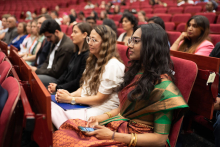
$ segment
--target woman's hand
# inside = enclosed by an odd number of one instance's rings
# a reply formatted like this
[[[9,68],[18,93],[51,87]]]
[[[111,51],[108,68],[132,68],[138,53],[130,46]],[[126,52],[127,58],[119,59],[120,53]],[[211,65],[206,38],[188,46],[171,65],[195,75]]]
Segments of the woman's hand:
[[[113,131],[112,131],[108,128],[104,126],[96,125],[94,128],[98,129],[92,132],[86,132],[85,134],[89,136],[94,136],[98,139],[103,140],[111,140],[113,133]]]
[[[56,88],[57,84],[53,83],[49,83],[48,90],[51,94],[52,93],[56,92]]]
[[[89,127],[94,128],[94,126],[98,125],[98,121],[96,117],[95,116],[91,116],[93,117],[90,117],[87,123],[86,127]]]
[[[60,103],[71,103],[72,99],[72,98],[66,91],[62,90],[58,90],[55,96],[56,101]]]
[[[187,32],[182,32],[178,39],[180,40],[178,41],[181,41],[185,39],[185,38],[188,39],[189,39],[188,34],[187,36]]]

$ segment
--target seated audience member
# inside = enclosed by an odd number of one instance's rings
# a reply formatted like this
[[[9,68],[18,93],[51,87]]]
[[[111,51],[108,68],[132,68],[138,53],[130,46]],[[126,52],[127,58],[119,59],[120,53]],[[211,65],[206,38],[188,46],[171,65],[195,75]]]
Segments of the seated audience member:
[[[84,12],[80,11],[78,15],[79,15],[79,20],[83,22],[87,21],[86,20]]]
[[[89,23],[92,28],[95,28],[96,26],[96,19],[93,17],[90,16],[86,18],[86,22]]]
[[[5,89],[0,85],[0,116],[1,114],[6,102],[7,102],[8,96],[9,95],[7,90]]]
[[[7,22],[8,16],[7,15],[3,15],[2,18],[2,28],[0,30],[0,40],[2,40],[4,38],[5,34],[8,30],[8,27]]]
[[[107,5],[106,5],[105,9],[107,14],[112,14],[112,12],[110,12],[110,10],[111,6]]]
[[[195,1],[195,5],[202,2],[209,2],[209,0],[197,0],[199,1]]]
[[[214,131],[215,141],[215,146],[218,147],[220,146],[220,142],[219,138],[220,134],[220,80],[219,82],[218,93],[218,97],[216,99],[216,103],[214,105],[214,110],[216,111],[216,115],[215,119],[216,118],[215,122],[213,126],[214,130],[213,133]],[[220,58],[220,42],[218,42],[213,50],[209,56],[212,57]],[[219,72],[220,74],[220,69]]]
[[[214,8],[215,6],[214,7],[214,2],[210,1],[208,3],[207,1],[206,8],[206,12],[214,12],[215,13],[216,12]]]
[[[38,68],[42,67],[41,66],[47,58],[48,55],[50,51],[51,45],[51,44],[49,41],[48,42],[46,37],[43,41],[39,50],[37,53],[34,63],[33,62],[32,66],[37,66],[35,67],[31,67],[33,68],[39,67]],[[41,15],[39,16],[37,22],[38,20],[38,26],[37,24],[38,32],[40,33],[40,29],[42,24],[45,20],[52,19],[50,15],[46,14],[45,15]],[[43,35],[43,34],[39,34],[42,35]]]
[[[35,12],[34,11],[31,15],[33,20],[37,18],[37,16]]]
[[[118,0],[112,0],[113,5],[115,3],[120,3],[122,1]]]
[[[178,1],[177,6],[180,6],[184,4],[194,4],[194,1],[192,0],[178,0],[177,3]]]
[[[75,10],[73,8],[72,10],[71,8],[70,13],[73,17],[77,18],[77,14]]]
[[[1,40],[3,41],[7,43],[7,44],[11,44],[12,40],[17,36],[18,36],[16,25],[16,18],[12,16],[10,16],[10,18],[9,16],[7,20],[8,24],[8,30],[5,34],[4,38]]]
[[[28,65],[31,65],[34,61],[36,57],[37,53],[38,52],[45,37],[40,35],[39,36],[38,26],[37,28],[37,23],[38,23],[36,19],[35,21],[33,21],[31,25],[32,35],[36,36],[36,37],[32,43],[30,47],[26,53],[22,58],[26,61]]]
[[[13,45],[15,47],[20,51],[20,44],[22,44],[23,40],[26,38],[27,34],[27,29],[26,31],[27,25],[25,22],[22,22],[18,24],[17,30],[18,36],[14,38],[14,39],[11,44],[8,45]]]
[[[88,23],[79,23],[73,26],[73,33],[71,34],[73,42],[75,46],[75,50],[76,50],[71,59],[66,70],[64,72],[58,79],[54,81],[50,81],[48,88],[49,93],[53,93],[57,91],[57,89],[64,89],[70,92],[74,92],[75,91],[79,88],[80,84],[80,79],[85,69],[86,63],[89,53],[89,47],[86,41],[86,37],[90,35],[92,28]]]
[[[128,40],[132,35],[137,28],[138,23],[136,18],[133,14],[129,13],[124,13],[120,21],[120,23],[122,23],[123,30],[125,30],[125,32],[120,35],[117,41],[120,41],[125,43],[126,46],[128,42]]]
[[[70,24],[70,19],[69,15],[64,15],[63,18],[63,23],[62,21],[63,25],[65,25],[69,26]]]
[[[33,20],[32,15],[30,11],[27,11],[26,14],[26,19],[25,17],[26,22],[28,20]]]
[[[56,21],[52,19],[48,19],[43,22],[40,30],[40,34],[44,34],[45,37],[53,44],[51,47],[50,52],[46,60],[39,69],[35,68],[32,67],[32,70],[36,72],[43,84],[45,84],[45,87],[49,86],[44,83],[49,83],[46,81],[51,81],[50,79],[54,80],[59,78],[67,67],[70,60],[73,54],[73,51],[74,45],[69,37],[67,37],[62,31],[61,33],[61,29],[59,25]]]
[[[90,116],[95,116],[112,110],[113,109],[118,108],[119,104],[118,96],[115,90],[122,81],[122,76],[123,78],[125,68],[124,64],[119,61],[119,56],[116,49],[116,35],[110,27],[102,25],[99,25],[91,31],[90,37],[87,37],[87,41],[89,45],[90,53],[86,63],[86,68],[83,74],[81,81],[81,86],[76,92],[70,93],[64,90],[58,90],[55,97],[58,102],[63,103],[69,103],[74,104],[74,103],[90,105],[92,107],[88,109],[71,110],[65,111],[59,106],[52,102],[51,103],[52,122],[58,129],[67,119],[74,119],[79,118],[83,120],[88,120]]]
[[[95,18],[97,21],[99,19],[98,15],[96,11],[92,11],[90,15],[90,16]]]
[[[107,15],[106,11],[101,11],[99,19],[103,21],[103,20],[108,18]]]
[[[187,28],[187,32],[183,32],[179,37],[173,44],[171,47],[171,50],[180,51],[195,54],[206,56],[210,56],[209,55],[215,46],[209,41],[209,36],[208,38],[210,31],[209,20],[204,16],[199,15],[195,15],[189,19],[186,25]]]
[[[153,24],[140,25],[142,26],[133,35],[129,40],[128,56],[131,62],[131,65],[123,78],[124,82],[120,83],[118,96],[120,101],[120,106],[117,108],[97,116],[93,116],[89,118],[88,122],[78,119],[70,119],[60,126],[60,128],[53,135],[53,145],[56,146],[64,145],[73,146],[79,146],[84,143],[88,146],[95,144],[97,146],[123,146],[168,146],[167,142],[173,118],[176,121],[183,113],[188,106],[177,87],[175,85],[171,80],[173,76],[170,69],[172,68],[172,62],[170,58],[170,52],[168,44],[167,45],[168,39],[166,32],[159,25]],[[77,126],[88,127],[99,129],[92,132],[81,133]],[[177,118],[176,118],[174,114],[179,114]],[[63,139],[68,137],[68,140]],[[77,98],[75,102],[77,103]]]
[[[60,9],[58,5],[55,6],[55,10],[58,14]]]
[[[95,6],[90,2],[92,1],[88,1],[86,7],[85,5],[84,9],[93,9]]]
[[[125,0],[121,0],[121,1],[120,5],[125,6],[126,4]]]
[[[47,8],[43,7],[41,10],[41,14],[47,14]]]
[[[108,26],[117,34],[117,28],[114,21],[111,19],[104,19],[103,21],[103,25],[107,25]]]
[[[142,22],[147,23],[146,13],[143,11],[139,11],[138,14],[138,22]]]
[[[105,9],[105,4],[106,6],[105,1],[102,1],[99,7],[100,8]]]
[[[120,11],[120,5],[115,5],[114,10],[114,14],[122,14]]]
[[[58,15],[57,11],[52,11],[50,15],[51,15],[52,19],[54,19],[60,26],[61,24],[61,20],[59,18],[59,13]]]

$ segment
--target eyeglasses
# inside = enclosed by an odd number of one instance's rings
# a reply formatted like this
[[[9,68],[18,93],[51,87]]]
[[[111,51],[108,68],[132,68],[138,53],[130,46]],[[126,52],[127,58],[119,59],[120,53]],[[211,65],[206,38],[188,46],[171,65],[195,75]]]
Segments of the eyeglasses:
[[[133,37],[132,37],[128,39],[128,45],[132,43],[134,43],[131,45],[138,44],[141,40],[141,38]]]
[[[88,35],[86,38],[87,43],[89,43],[91,39],[92,44],[99,42],[93,38],[90,38]]]

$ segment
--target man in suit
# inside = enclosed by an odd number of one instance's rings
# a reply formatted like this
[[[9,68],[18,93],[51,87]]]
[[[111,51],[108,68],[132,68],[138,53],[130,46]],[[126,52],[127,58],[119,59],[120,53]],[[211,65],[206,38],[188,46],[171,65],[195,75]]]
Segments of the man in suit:
[[[42,24],[40,31],[40,34],[44,34],[48,41],[52,43],[53,44],[50,50],[50,52],[47,58],[47,59],[39,69],[35,67],[31,67],[33,72],[34,70],[38,76],[44,84],[47,87],[49,83],[54,81],[60,77],[67,67],[70,60],[73,54],[74,50],[74,45],[71,39],[66,36],[62,31],[61,33],[61,29],[59,25],[55,20],[51,19],[47,20],[45,20]]]
[[[16,25],[16,18],[12,16],[10,16],[7,20],[8,24],[8,28],[9,28],[7,32],[6,32],[4,37],[3,40],[5,42],[8,44],[12,44],[10,43],[12,42],[14,38],[18,36]]]

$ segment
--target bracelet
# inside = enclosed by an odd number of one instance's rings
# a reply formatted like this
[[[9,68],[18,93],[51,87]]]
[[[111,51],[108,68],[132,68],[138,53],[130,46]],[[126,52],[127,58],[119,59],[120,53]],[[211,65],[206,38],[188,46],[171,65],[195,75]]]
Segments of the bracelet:
[[[112,136],[112,140],[114,140],[115,132],[117,131],[114,131]]]
[[[128,146],[130,147],[133,143],[135,139],[135,136],[132,132],[131,134],[131,140]]]
[[[103,113],[106,114],[107,114],[109,118],[113,118],[112,117],[111,113],[107,112]]]
[[[137,134],[135,132],[134,136],[135,134],[135,138],[132,144],[133,147],[135,147],[137,143]]]

